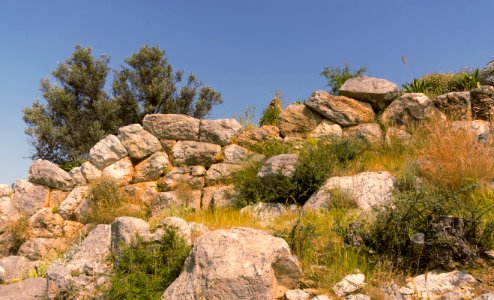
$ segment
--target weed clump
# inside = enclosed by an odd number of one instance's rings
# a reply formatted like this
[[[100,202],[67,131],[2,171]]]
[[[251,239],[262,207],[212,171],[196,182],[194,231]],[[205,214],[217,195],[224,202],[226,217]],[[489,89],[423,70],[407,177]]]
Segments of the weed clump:
[[[492,246],[494,230],[494,221],[488,216],[494,208],[494,198],[489,199],[485,197],[480,201],[474,199],[473,194],[478,186],[474,184],[469,184],[456,191],[438,188],[413,188],[397,193],[393,202],[376,212],[375,220],[370,224],[370,228],[364,235],[365,245],[383,257],[392,261],[397,268],[414,273],[419,273],[428,269],[437,268],[452,269],[460,265],[471,263],[486,249]]]
[[[10,240],[10,247],[8,250],[9,254],[16,255],[19,250],[21,246],[29,237],[28,228],[29,230],[29,223],[27,217],[21,217],[19,219],[7,222],[3,228],[3,234],[7,236]]]
[[[324,140],[308,142],[299,150],[299,159],[294,174],[291,178],[283,177],[274,180],[275,182],[268,185],[257,178],[256,176],[263,162],[251,162],[246,164],[243,169],[235,174],[233,180],[238,194],[237,199],[240,205],[246,205],[261,202],[278,202],[287,203],[304,204],[311,195],[319,189],[322,185],[332,174],[334,170],[345,167],[348,163],[354,159],[365,149],[365,145],[361,142],[357,140],[343,139],[337,140]]]
[[[144,243],[140,237],[135,244],[124,248],[122,255],[116,264],[115,271],[111,278],[111,288],[106,292],[105,299],[159,299],[162,295],[165,289],[179,276],[184,264],[185,260],[191,249],[182,238],[178,236],[174,230],[167,230],[159,243]]]
[[[89,194],[88,207],[85,219],[85,223],[110,224],[116,218],[120,216],[132,216],[140,218],[144,218],[146,208],[133,202],[132,200],[113,179],[103,177],[92,184]]]

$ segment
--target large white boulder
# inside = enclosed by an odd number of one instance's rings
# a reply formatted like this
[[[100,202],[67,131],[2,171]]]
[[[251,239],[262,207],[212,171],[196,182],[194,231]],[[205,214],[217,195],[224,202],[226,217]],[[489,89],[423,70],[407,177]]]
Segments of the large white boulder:
[[[172,160],[175,166],[179,166],[188,165],[186,166],[199,165],[203,165],[208,167],[215,163],[220,162],[223,158],[221,146],[215,144],[198,142],[190,141],[178,141],[174,146],[172,150]]]
[[[11,200],[12,205],[21,213],[28,216],[32,215],[45,206],[49,202],[49,197],[50,189],[44,186],[31,183],[27,181],[23,180],[17,180],[14,188],[15,192],[12,197]]]
[[[348,126],[372,122],[375,114],[370,104],[362,102],[343,96],[335,96],[323,91],[316,91],[309,100],[306,105],[320,114],[324,117],[342,126]]]
[[[339,95],[346,96],[361,101],[369,103],[377,110],[382,110],[391,102],[399,96],[400,91],[397,85],[385,79],[364,76],[347,79],[339,90]]]
[[[138,160],[142,159],[162,149],[160,141],[153,135],[147,131],[139,124],[134,124],[122,127],[118,130],[118,137],[121,142],[126,149],[130,156]]]
[[[221,230],[211,231],[196,240],[193,249],[186,260],[182,273],[166,290],[161,299],[195,299],[199,290],[203,299],[274,299],[283,295],[284,290],[295,288],[302,273],[296,258],[291,255],[290,250],[286,242],[282,239],[274,237],[263,231],[250,228],[235,228],[228,230]]]
[[[349,201],[354,201],[358,208],[365,210],[369,209],[375,206],[381,206],[390,202],[392,198],[392,193],[396,185],[396,179],[388,172],[364,172],[352,176],[330,177],[322,187],[307,200],[303,207],[304,210],[316,210],[327,209],[331,201],[332,190],[337,189],[342,192],[347,196]]]
[[[153,114],[144,116],[143,127],[159,139],[172,140],[183,140],[198,141],[199,137],[200,120],[186,115],[176,114]]]
[[[73,188],[74,184],[72,177],[69,173],[63,170],[57,165],[51,162],[44,160],[38,159],[32,163],[29,171],[28,178],[30,182],[65,191],[69,191]]]
[[[101,170],[105,168],[105,167],[114,163],[128,155],[128,153],[126,149],[121,142],[116,136],[112,135],[108,135],[93,146],[90,150],[89,157],[92,164]]]
[[[224,146],[230,144],[233,137],[240,133],[242,126],[239,122],[233,119],[207,120],[205,119],[200,121],[199,141],[209,143],[216,144]]]

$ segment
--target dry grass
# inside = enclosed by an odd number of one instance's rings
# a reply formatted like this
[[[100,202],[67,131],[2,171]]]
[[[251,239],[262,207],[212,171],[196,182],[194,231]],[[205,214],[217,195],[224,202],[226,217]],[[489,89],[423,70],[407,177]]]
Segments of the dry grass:
[[[24,216],[19,219],[7,222],[4,227],[2,231],[5,232],[6,236],[10,238],[11,245],[9,250],[9,254],[16,255],[21,246],[25,241],[29,239],[29,223],[27,217]]]
[[[86,223],[109,224],[116,218],[122,216],[130,216],[140,218],[144,218],[147,210],[145,206],[137,202],[126,194],[123,189],[113,179],[102,177],[91,184],[89,195],[89,200],[88,209],[85,220]]]
[[[457,189],[467,182],[477,182],[481,183],[486,182],[494,178],[494,149],[490,143],[483,142],[479,142],[475,134],[466,130],[455,128],[445,122],[435,122],[427,125],[417,132],[418,137],[422,139],[423,145],[418,151],[418,162],[420,174],[432,185],[446,188]]]

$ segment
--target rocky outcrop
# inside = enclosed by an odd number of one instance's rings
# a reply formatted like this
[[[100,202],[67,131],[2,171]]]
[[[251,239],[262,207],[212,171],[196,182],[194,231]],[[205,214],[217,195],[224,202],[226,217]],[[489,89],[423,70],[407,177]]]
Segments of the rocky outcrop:
[[[257,174],[257,178],[267,184],[272,184],[275,182],[284,178],[291,178],[295,173],[296,167],[298,163],[298,155],[294,154],[281,154],[272,157],[265,161],[263,165]]]
[[[423,94],[419,93],[409,93],[403,95],[391,103],[384,111],[381,117],[381,121],[386,125],[401,128],[411,128],[419,122],[435,119],[445,119],[444,115],[437,109],[429,98]]]
[[[440,111],[446,115],[449,120],[467,120],[471,118],[471,109],[470,92],[452,92],[436,97],[433,101],[435,105]]]
[[[90,183],[96,180],[102,176],[102,171],[95,166],[91,163],[90,162],[86,162],[81,165],[81,172],[88,183]]]
[[[72,249],[70,255],[66,255],[66,259],[62,262],[53,264],[46,273],[45,290],[49,299],[58,299],[62,298],[79,299],[90,299],[100,297],[104,288],[108,286],[108,277],[110,270],[106,261],[107,257],[110,253],[110,225],[98,225],[98,226],[90,232],[83,242]]]
[[[130,157],[126,157],[110,165],[103,169],[102,176],[108,177],[113,179],[122,185],[128,184],[132,181],[134,172],[134,168]]]
[[[91,164],[102,170],[106,167],[114,163],[128,155],[127,151],[120,141],[115,135],[109,135],[103,139],[90,149],[89,158]]]
[[[143,127],[148,131],[159,139],[172,140],[181,140],[198,141],[200,128],[200,120],[189,116],[177,114],[153,114],[151,115],[145,115],[143,122]]]
[[[217,164],[213,164],[208,170],[205,177],[205,184],[208,186],[226,183],[229,181],[234,173],[240,170],[241,166],[232,164],[221,163]]]
[[[353,139],[357,139],[362,141],[368,144],[382,145],[384,140],[382,131],[379,124],[373,123],[365,123],[367,124],[362,124],[350,127],[344,131],[344,136]]]
[[[489,121],[493,119],[494,115],[494,86],[482,86],[476,89],[475,89],[470,92],[471,98],[472,111],[472,115],[473,119],[479,119]]]
[[[34,161],[31,165],[28,176],[28,180],[33,183],[39,184],[48,187],[65,191],[70,191],[74,185],[72,178],[67,172],[63,170],[57,165],[51,162],[44,160],[39,159],[39,160]]]
[[[322,119],[320,115],[307,107],[303,104],[290,104],[286,109],[282,111],[278,119],[278,127],[280,128],[280,132],[283,137],[291,137],[306,138],[317,126]]]
[[[335,96],[323,91],[316,91],[309,100],[306,105],[326,118],[342,126],[349,126],[364,123],[372,122],[374,118],[374,113],[371,106],[367,103],[362,102],[343,96]]]
[[[225,146],[231,143],[232,138],[239,134],[242,129],[242,127],[240,123],[234,119],[222,119],[218,120],[201,120],[200,123],[199,137],[199,141],[202,142],[221,145],[221,146]]]
[[[472,121],[457,121],[451,122],[451,125],[454,130],[463,130],[469,136],[471,136],[473,141],[478,141],[485,142],[489,140],[491,136],[491,126],[488,121],[480,120],[476,120]]]
[[[240,134],[237,138],[237,143],[242,146],[246,146],[254,144],[265,141],[282,141],[282,138],[280,136],[280,130],[277,126],[267,125],[263,125],[263,126],[245,131]]]
[[[157,227],[158,229],[163,228],[167,228],[173,230],[189,245],[193,245],[194,240],[208,232],[209,230],[205,225],[192,222],[187,222],[181,218],[175,217],[167,217],[159,223]]]
[[[137,124],[133,124],[123,127],[121,127],[118,132],[118,137],[127,151],[130,156],[135,159],[140,160],[162,149],[161,143],[159,141],[156,137],[144,129],[141,125]]]
[[[241,214],[250,214],[259,221],[262,226],[267,226],[272,223],[278,218],[284,214],[291,213],[295,214],[299,211],[298,207],[294,204],[288,205],[281,203],[268,203],[258,202],[258,203],[244,207],[240,211]]]
[[[162,152],[156,152],[146,159],[137,164],[134,169],[133,180],[134,183],[157,180],[162,176],[164,171],[166,167],[171,167],[171,164],[166,153]]]
[[[235,144],[234,144],[224,147],[223,150],[224,162],[230,164],[240,164],[246,161],[254,155],[255,154],[245,148]]]
[[[354,201],[359,209],[367,210],[376,206],[381,206],[389,203],[392,198],[392,193],[396,184],[396,180],[389,172],[364,172],[353,176],[332,177],[328,179],[321,189],[311,196],[303,206],[304,210],[313,210],[317,211],[323,209],[327,209],[330,204],[332,196],[332,190],[336,189],[343,193],[348,197],[347,201]]]
[[[203,165],[207,167],[211,166],[212,164],[220,162],[223,158],[221,146],[213,144],[207,143],[198,142],[190,141],[178,141],[174,146],[172,152],[172,162],[177,166],[182,166]]]
[[[262,231],[249,228],[236,228],[229,230],[221,230],[211,231],[197,239],[191,252],[186,260],[183,270],[179,277],[168,287],[163,295],[162,299],[195,299],[197,291],[201,291],[201,296],[205,299],[272,299],[283,295],[285,289],[292,289],[296,287],[301,274],[301,269],[296,259],[290,253],[290,249],[284,240],[272,236]]]
[[[75,219],[75,214],[76,210],[83,202],[89,194],[89,188],[86,186],[78,186],[73,189],[69,194],[62,202],[58,208],[58,214],[67,220]]]
[[[480,72],[480,83],[483,85],[487,85],[494,86],[494,60],[491,60]]]
[[[337,296],[342,297],[346,295],[350,294],[363,288],[365,284],[365,278],[364,274],[354,274],[346,276],[342,279],[342,280],[335,284],[333,288],[333,290]]]
[[[0,258],[0,284],[7,284],[13,282],[22,280],[28,278],[29,274],[35,271],[35,266],[32,262],[24,257],[20,256],[9,256],[7,257]]]
[[[15,192],[12,197],[11,202],[14,207],[22,214],[29,216],[33,215],[40,209],[44,207],[47,203],[48,205],[50,189],[41,185],[33,184],[27,181],[23,180],[17,180],[15,184],[14,190]]]
[[[43,278],[33,278],[12,284],[6,285],[0,285],[0,294],[2,300],[8,300],[31,299],[44,299],[46,294],[46,280]]]
[[[351,98],[371,104],[376,111],[383,110],[390,103],[399,96],[400,92],[397,85],[385,79],[363,76],[357,77],[346,80],[339,90],[339,94]]]
[[[389,146],[394,144],[399,143],[406,145],[407,144],[411,141],[412,137],[413,136],[404,130],[398,128],[392,127],[391,127],[387,129],[385,137],[385,144]]]
[[[309,137],[323,140],[326,139],[334,139],[341,138],[343,132],[341,126],[331,121],[327,120],[322,120],[319,124],[309,135]]]
[[[421,299],[431,299],[431,297],[437,297],[444,294],[456,292],[459,295],[455,299],[471,298],[472,294],[468,291],[472,289],[471,285],[477,282],[472,276],[465,272],[461,271],[444,272],[439,270],[434,270],[427,273],[415,277],[403,287],[399,290],[403,295],[408,296],[412,299],[417,296]],[[442,299],[448,299],[447,297]]]
[[[3,184],[0,184],[0,198],[7,197],[11,197],[14,192],[13,188],[11,186]]]

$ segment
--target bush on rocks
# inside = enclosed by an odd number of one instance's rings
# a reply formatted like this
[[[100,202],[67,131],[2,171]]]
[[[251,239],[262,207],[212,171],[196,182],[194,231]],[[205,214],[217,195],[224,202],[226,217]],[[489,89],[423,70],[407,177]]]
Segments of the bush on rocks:
[[[159,299],[165,290],[180,274],[186,258],[190,251],[190,246],[172,230],[167,230],[163,237],[159,243],[146,243],[139,239],[134,245],[124,248],[121,257],[116,264],[115,271],[111,278],[111,287],[106,293],[106,299]]]

